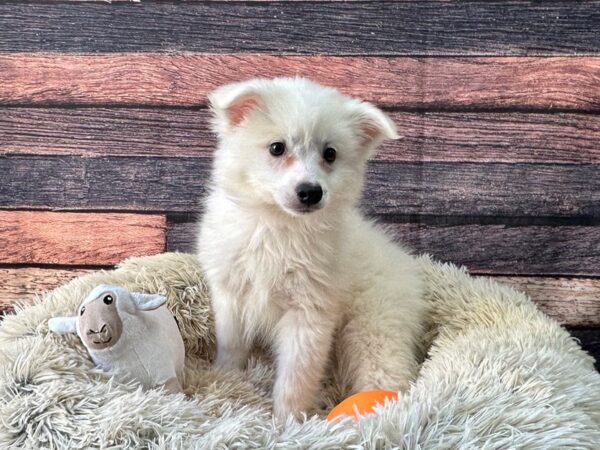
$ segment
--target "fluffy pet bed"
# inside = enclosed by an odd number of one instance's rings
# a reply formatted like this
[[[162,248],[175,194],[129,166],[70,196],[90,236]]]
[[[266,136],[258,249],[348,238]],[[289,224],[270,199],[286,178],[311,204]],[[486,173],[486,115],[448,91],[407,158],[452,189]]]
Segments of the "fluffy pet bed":
[[[21,304],[0,325],[0,449],[9,448],[308,448],[499,449],[600,448],[600,375],[594,370],[592,358],[585,354],[567,332],[537,310],[523,294],[489,280],[471,278],[465,271],[421,257],[428,279],[428,299],[432,305],[432,343],[416,383],[398,402],[385,404],[377,413],[355,424],[350,421],[330,424],[315,415],[303,423],[276,424],[270,414],[269,393],[274,373],[268,358],[257,353],[244,373],[218,373],[209,363],[214,351],[213,326],[206,289],[195,258],[178,253],[126,260],[117,270],[85,275],[54,291],[33,304]],[[91,288],[100,283],[120,284],[130,289],[165,294],[181,326],[188,356],[184,389],[187,395],[171,395],[159,390],[143,391],[134,383],[119,383],[94,368],[76,336],[58,336],[48,332],[47,320],[54,315],[72,313]],[[340,395],[333,381],[324,383],[322,411],[332,407]]]

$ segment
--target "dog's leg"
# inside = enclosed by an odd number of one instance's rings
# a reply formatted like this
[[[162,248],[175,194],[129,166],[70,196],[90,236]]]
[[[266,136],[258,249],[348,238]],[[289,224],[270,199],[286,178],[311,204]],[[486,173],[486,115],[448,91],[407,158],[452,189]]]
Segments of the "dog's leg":
[[[215,323],[217,346],[217,353],[215,363],[217,367],[227,370],[239,369],[243,369],[248,357],[249,351],[249,346],[245,340],[241,322],[236,311],[235,299],[222,289],[212,289],[212,302],[215,319]]]
[[[313,317],[305,311],[297,310],[290,310],[283,316],[278,325],[276,348],[277,362],[277,374],[273,392],[273,408],[275,416],[283,420],[291,413],[299,420],[302,412],[306,412],[314,406],[315,401],[329,355],[334,326],[333,321],[325,320],[321,315]]]
[[[352,311],[352,317],[338,333],[335,352],[337,361],[336,378],[349,394],[376,389],[406,391],[418,372],[420,354],[416,340],[423,336],[423,330],[418,315],[410,321],[410,312],[404,311],[390,300],[372,298],[363,302],[360,308]]]

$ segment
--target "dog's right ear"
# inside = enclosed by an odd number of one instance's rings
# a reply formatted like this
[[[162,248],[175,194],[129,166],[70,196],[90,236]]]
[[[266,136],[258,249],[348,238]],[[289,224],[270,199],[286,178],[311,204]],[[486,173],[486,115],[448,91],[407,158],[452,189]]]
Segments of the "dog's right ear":
[[[248,116],[252,111],[260,107],[262,102],[257,87],[257,79],[243,82],[230,84],[221,87],[209,94],[210,106],[214,113],[213,125],[216,132],[221,133],[229,130],[241,124]]]

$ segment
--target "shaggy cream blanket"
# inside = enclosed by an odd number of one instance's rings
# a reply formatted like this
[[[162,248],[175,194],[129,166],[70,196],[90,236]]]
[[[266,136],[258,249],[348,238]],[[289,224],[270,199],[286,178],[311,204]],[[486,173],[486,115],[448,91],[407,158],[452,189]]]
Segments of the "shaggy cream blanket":
[[[196,260],[187,254],[168,254],[126,260],[117,270],[83,275],[32,304],[22,304],[0,324],[0,448],[178,448],[251,448],[282,449],[293,448],[332,449],[342,448],[463,449],[555,448],[600,449],[600,375],[594,369],[592,360],[565,331],[538,310],[524,295],[490,280],[472,278],[463,270],[422,257],[428,280],[427,296],[432,306],[432,343],[419,376],[409,392],[358,422],[329,423],[315,415],[303,423],[276,424],[270,414],[269,393],[274,373],[268,358],[257,354],[243,373],[221,373],[211,368],[209,361],[214,353],[213,325],[205,286]],[[169,306],[179,320],[188,353],[184,394],[171,395],[159,390],[144,391],[134,383],[120,383],[94,368],[77,336],[58,336],[48,332],[47,322],[50,317],[72,313],[91,288],[100,283],[120,284],[129,289],[166,294]],[[340,398],[335,384],[330,380],[323,385],[322,411],[329,409]]]

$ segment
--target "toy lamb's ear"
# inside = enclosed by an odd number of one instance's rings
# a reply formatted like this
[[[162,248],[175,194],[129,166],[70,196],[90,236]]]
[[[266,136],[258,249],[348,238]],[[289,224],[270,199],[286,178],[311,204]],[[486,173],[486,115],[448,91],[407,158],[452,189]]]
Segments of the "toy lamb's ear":
[[[72,317],[59,317],[51,318],[48,323],[48,326],[50,330],[57,333],[64,334],[76,332],[77,326],[77,315]]]
[[[248,115],[251,111],[259,107],[263,103],[257,89],[257,84],[256,80],[251,80],[245,82],[229,84],[221,87],[209,94],[209,98],[210,104],[215,116],[213,122],[213,126],[216,132],[221,133],[239,125]]]
[[[385,140],[390,139],[399,139],[396,126],[392,120],[380,109],[368,102],[361,102],[358,106],[356,121],[357,119],[358,129],[364,145],[371,147],[375,147]]]
[[[148,294],[131,292],[131,296],[132,300],[137,310],[146,311],[154,310],[158,308],[166,303],[166,299],[164,296],[157,294]]]

